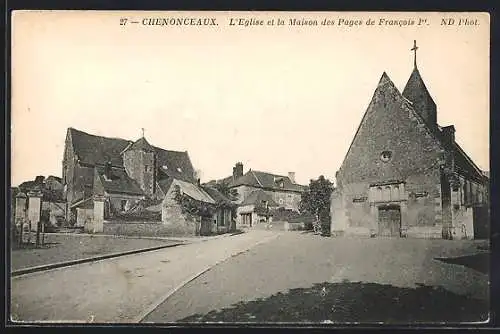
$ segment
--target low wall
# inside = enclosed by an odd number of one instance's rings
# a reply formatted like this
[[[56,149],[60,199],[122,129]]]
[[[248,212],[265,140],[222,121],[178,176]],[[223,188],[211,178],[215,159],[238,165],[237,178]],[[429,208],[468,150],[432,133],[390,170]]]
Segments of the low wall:
[[[423,226],[419,227],[413,226],[415,227],[409,227],[407,231],[407,237],[410,238],[415,238],[436,239],[442,239],[442,228],[439,224],[435,226]]]
[[[295,223],[285,222],[284,225],[284,230],[287,231],[300,231],[305,230],[305,223]]]
[[[105,221],[103,225],[104,230],[103,231],[104,234],[118,235],[135,236],[160,237],[179,236],[194,236],[196,230],[194,224],[184,224],[186,225],[164,223],[162,222],[129,222],[109,221]]]
[[[437,239],[442,239],[442,227],[437,225],[438,226],[429,226],[413,227],[409,227],[406,231],[406,238],[414,238]],[[343,233],[337,233],[341,231],[333,231],[334,235],[356,236],[371,237],[371,232],[369,228],[357,227],[351,227],[346,229]]]
[[[365,227],[350,227],[346,229],[343,235],[348,236],[363,236],[370,237],[371,235],[371,231],[369,228]]]

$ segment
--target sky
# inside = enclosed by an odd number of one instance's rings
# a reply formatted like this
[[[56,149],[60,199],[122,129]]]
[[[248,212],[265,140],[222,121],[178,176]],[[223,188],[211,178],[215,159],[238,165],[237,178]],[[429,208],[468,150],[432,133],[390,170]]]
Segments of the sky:
[[[481,13],[371,13],[159,12],[23,11],[14,13],[12,35],[11,162],[12,185],[16,185],[39,175],[61,175],[64,142],[68,126],[97,135],[137,140],[145,128],[145,137],[153,145],[171,150],[187,151],[203,182],[231,175],[235,162],[242,161],[245,173],[249,168],[279,174],[295,173],[297,182],[304,184],[321,175],[334,179],[381,76],[385,70],[401,92],[413,69],[413,39],[418,41],[417,61],[419,70],[438,108],[437,120],[440,125],[456,125],[456,140],[481,169],[489,171],[489,16]],[[340,18],[364,22],[359,26],[229,26],[230,18],[267,20],[281,18],[287,23],[289,17],[315,19],[320,22],[325,18],[337,22]],[[119,25],[120,17],[141,22],[145,18],[167,18],[171,17],[215,18],[219,26],[150,26],[138,24]],[[380,17],[390,20],[428,19],[424,25],[378,25]],[[441,25],[441,19],[478,18],[478,24],[473,26]],[[370,26],[364,24],[371,17],[377,24]]]

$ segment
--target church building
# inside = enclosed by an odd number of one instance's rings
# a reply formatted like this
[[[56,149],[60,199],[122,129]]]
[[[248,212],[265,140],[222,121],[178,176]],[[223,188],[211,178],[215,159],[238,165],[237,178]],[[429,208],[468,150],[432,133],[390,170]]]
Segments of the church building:
[[[197,233],[195,221],[198,217],[187,214],[182,206],[175,198],[178,192],[195,202],[215,208],[213,217],[204,217],[202,229],[198,233],[208,233],[226,231],[230,229],[230,201],[216,190],[201,187],[187,151],[177,151],[167,150],[151,145],[144,136],[135,141],[94,135],[70,127],[67,132],[62,166],[63,170],[64,197],[67,205],[67,221],[78,227],[94,228],[93,222],[97,221],[96,216],[95,203],[96,197],[103,200],[102,217],[105,222],[116,221],[133,218],[141,221],[146,218],[160,221],[167,226],[174,227],[187,233]],[[99,225],[97,231],[101,231],[104,227]]]
[[[362,235],[374,237],[409,237],[459,239],[487,238],[489,225],[489,178],[474,163],[455,141],[455,129],[453,125],[441,126],[437,123],[437,107],[424,82],[416,64],[416,42],[412,50],[415,54],[414,68],[402,93],[395,86],[387,74],[383,73],[341,166],[336,174],[337,188],[331,199],[331,232],[336,235]]]

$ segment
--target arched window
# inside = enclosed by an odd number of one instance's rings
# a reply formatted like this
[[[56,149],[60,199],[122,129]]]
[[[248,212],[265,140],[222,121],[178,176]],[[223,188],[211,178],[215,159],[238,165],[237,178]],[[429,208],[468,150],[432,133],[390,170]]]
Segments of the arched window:
[[[387,187],[384,187],[383,191],[383,195],[382,197],[383,201],[390,201],[391,191],[391,187],[389,186],[385,186]]]
[[[376,201],[382,201],[382,189],[381,187],[377,187],[376,189],[376,193],[375,197]]]
[[[400,200],[400,190],[398,185],[396,185],[395,187],[394,185],[393,191],[391,197],[391,199],[396,201]]]

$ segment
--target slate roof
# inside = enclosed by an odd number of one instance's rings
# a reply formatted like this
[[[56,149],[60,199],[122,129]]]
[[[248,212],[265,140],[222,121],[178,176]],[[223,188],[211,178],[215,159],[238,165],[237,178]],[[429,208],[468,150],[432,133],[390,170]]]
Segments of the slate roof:
[[[221,192],[214,188],[209,186],[202,186],[203,190],[205,190],[212,199],[214,199],[217,204],[221,204],[228,205],[228,206],[232,205],[232,202],[224,195]]]
[[[280,191],[291,191],[300,192],[304,191],[304,186],[297,184],[292,182],[288,176],[285,176],[259,171],[250,170],[242,176],[233,181],[228,182],[230,187],[234,187],[242,185],[247,185],[259,188],[262,188]],[[283,187],[280,187],[280,181],[284,182],[283,183]]]
[[[111,138],[93,135],[73,128],[69,128],[68,132],[71,137],[74,152],[82,162],[93,165],[103,165],[110,161],[113,166],[123,167],[122,153],[127,149],[133,146],[139,149],[153,149],[156,153],[157,168],[163,172],[159,174],[159,178],[170,176],[187,180],[194,180],[194,170],[187,151],[182,152],[163,149],[150,145],[143,137],[135,142],[119,138]],[[166,165],[168,172],[161,167]]]
[[[142,137],[136,141],[132,144],[127,147],[126,150],[136,150],[148,152],[152,152],[156,151],[154,149],[144,137]]]
[[[211,198],[209,194],[203,189],[195,184],[176,179],[176,180],[172,181],[176,184],[174,185],[179,185],[181,192],[195,200],[207,203],[216,204],[215,200]]]
[[[241,204],[241,206],[248,205],[259,205],[263,203],[263,202],[267,202],[269,205],[269,207],[278,207],[279,205],[274,201],[270,195],[263,190],[261,189],[256,189],[251,192],[244,200]]]
[[[426,86],[416,66],[411,74],[409,79],[403,90],[402,95],[406,98],[414,103],[421,104],[426,104],[431,105],[435,107],[435,103]],[[415,106],[418,111],[419,106],[415,105]]]
[[[168,177],[157,181],[157,183],[160,188],[163,192],[165,194],[167,193],[174,179],[170,177]]]
[[[118,168],[111,168],[110,172],[106,175],[103,167],[97,167],[99,177],[102,185],[107,193],[114,194],[144,195],[144,193],[136,181],[129,177],[124,169]]]

